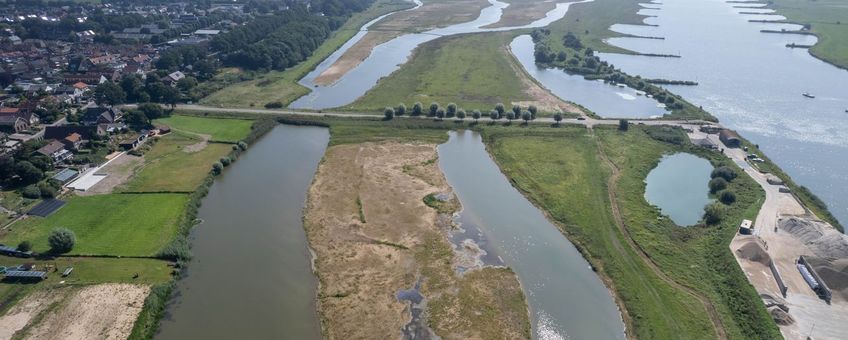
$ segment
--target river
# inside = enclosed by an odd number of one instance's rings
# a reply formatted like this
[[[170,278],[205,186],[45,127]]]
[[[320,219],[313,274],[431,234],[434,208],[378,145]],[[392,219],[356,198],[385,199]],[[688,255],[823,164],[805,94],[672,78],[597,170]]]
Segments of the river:
[[[629,38],[608,39],[611,44],[645,53],[669,53],[681,55],[683,58],[657,58],[611,54],[598,54],[604,59],[629,73],[647,77],[698,81],[700,86],[666,86],[672,91],[679,94],[696,105],[701,105],[720,119],[724,125],[737,130],[755,143],[800,184],[808,187],[828,204],[836,218],[848,224],[848,201],[844,200],[848,186],[848,175],[844,177],[848,148],[848,72],[814,58],[805,49],[785,47],[788,43],[811,44],[817,40],[814,36],[764,33],[759,30],[799,29],[798,25],[748,22],[748,20],[777,20],[783,16],[739,14],[754,11],[767,13],[771,11],[734,8],[739,3],[727,3],[721,0],[664,0],[650,5],[661,9],[640,11],[655,16],[644,19],[645,23],[659,26],[613,25],[612,30],[639,35],[664,37],[664,40]],[[815,99],[802,97],[804,91],[816,95]]]
[[[302,215],[306,194],[329,139],[328,129],[313,127],[299,127],[282,125],[276,128],[263,137],[215,180],[199,211],[199,217],[203,222],[192,230],[191,239],[193,257],[183,276],[177,283],[176,293],[168,307],[166,316],[161,323],[156,339],[321,339],[321,334],[315,303],[317,281],[311,270],[306,237],[302,224]]]
[[[439,165],[459,199],[463,209],[460,214],[463,223],[473,223],[491,245],[488,251],[492,251],[515,271],[522,285],[530,308],[534,339],[624,339],[624,324],[611,295],[589,264],[577,250],[545,216],[511,185],[488,154],[478,133],[467,131],[452,131],[448,142],[438,147]]]
[[[424,43],[440,37],[467,33],[494,32],[530,28],[543,27],[563,17],[572,3],[558,3],[553,10],[546,13],[545,17],[526,25],[514,27],[480,28],[500,21],[503,9],[509,4],[496,0],[489,0],[491,6],[482,9],[480,15],[475,20],[419,33],[414,33],[402,35],[375,47],[367,58],[357,66],[348,72],[340,79],[330,86],[317,86],[313,83],[314,79],[332,65],[352,44],[346,44],[302,79],[299,83],[311,89],[311,93],[298,99],[290,104],[289,108],[302,109],[322,109],[343,106],[351,103],[364,94],[378,82],[380,78],[387,76],[396,70],[407,61],[415,48]]]

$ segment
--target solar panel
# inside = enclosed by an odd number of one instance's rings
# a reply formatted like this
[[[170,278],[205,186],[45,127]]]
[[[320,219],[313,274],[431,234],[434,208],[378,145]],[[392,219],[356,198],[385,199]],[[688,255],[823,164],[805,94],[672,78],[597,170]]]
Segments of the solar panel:
[[[37,205],[30,210],[27,214],[35,216],[46,217],[48,216],[63,206],[65,203],[64,201],[56,199],[45,199]]]
[[[40,271],[7,271],[5,275],[7,279],[8,278],[42,278],[46,277],[46,272]]]

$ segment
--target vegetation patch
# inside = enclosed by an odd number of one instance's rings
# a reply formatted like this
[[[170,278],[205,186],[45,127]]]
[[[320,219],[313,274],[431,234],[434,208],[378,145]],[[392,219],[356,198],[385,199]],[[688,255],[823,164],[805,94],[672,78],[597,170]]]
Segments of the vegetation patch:
[[[214,163],[231,151],[232,146],[227,144],[211,143],[204,145],[202,139],[175,131],[169,134],[159,138],[159,142],[149,151],[144,156],[145,160],[142,169],[127,185],[125,191],[130,192],[192,192],[201,184]]]
[[[62,227],[73,231],[76,237],[76,242],[69,254],[76,255],[149,256],[153,256],[169,242],[176,235],[188,196],[183,194],[109,194],[103,195],[70,198],[64,207],[46,218],[30,217],[13,225],[2,238],[2,242],[8,244],[17,244],[22,241],[32,241],[33,251],[40,253],[48,252],[50,248],[47,241],[48,236],[54,229]]]
[[[248,120],[232,119],[203,118],[195,116],[174,115],[169,117],[156,120],[155,123],[169,126],[174,129],[199,134],[211,136],[211,141],[228,142],[236,142],[245,138],[250,131],[252,122]]]

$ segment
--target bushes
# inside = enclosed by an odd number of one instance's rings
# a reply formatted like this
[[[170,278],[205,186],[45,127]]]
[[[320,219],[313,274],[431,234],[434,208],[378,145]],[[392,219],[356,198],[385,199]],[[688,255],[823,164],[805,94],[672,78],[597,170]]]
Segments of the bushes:
[[[282,102],[278,101],[273,101],[275,102],[270,102],[265,104],[264,107],[268,109],[276,109],[281,108],[284,106]]]
[[[720,177],[729,182],[737,177],[737,173],[731,168],[727,166],[721,166],[714,169],[711,174],[711,178],[715,178]]]
[[[75,243],[75,237],[74,233],[70,230],[65,228],[57,228],[51,232],[48,238],[48,244],[49,242],[51,252],[59,254],[66,253],[72,250]]]
[[[676,127],[660,126],[647,126],[644,130],[650,137],[656,140],[673,144],[681,145],[688,139],[681,129]]]
[[[716,203],[712,203],[706,207],[704,217],[704,222],[708,225],[716,225],[721,221],[724,216],[725,211],[723,206]]]
[[[728,183],[724,178],[719,177],[717,178],[713,178],[708,184],[710,191],[711,194],[714,194],[726,188]]]
[[[29,185],[22,190],[22,196],[29,199],[36,199],[40,198],[41,194],[40,190],[39,189],[36,185]]]
[[[725,190],[723,191],[722,191],[719,197],[719,200],[723,203],[727,205],[733,204],[736,200],[736,196],[735,193],[729,190]]]

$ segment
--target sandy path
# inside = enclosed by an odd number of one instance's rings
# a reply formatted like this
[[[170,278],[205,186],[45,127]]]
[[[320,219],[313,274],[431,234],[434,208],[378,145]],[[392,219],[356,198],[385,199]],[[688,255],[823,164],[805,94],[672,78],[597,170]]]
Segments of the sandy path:
[[[126,183],[140,168],[144,163],[144,158],[128,154],[124,154],[96,172],[108,175],[86,191],[77,191],[76,194],[82,196],[105,194],[112,193],[115,188]]]
[[[137,317],[150,290],[148,286],[127,284],[102,284],[98,285],[83,287],[65,299],[61,306],[48,315],[28,332],[26,339],[84,340],[93,339],[126,339],[129,335]]]
[[[0,318],[0,339],[4,340],[11,339],[16,332],[19,331],[29,324],[34,317],[41,313],[52,304],[61,300],[69,290],[46,290],[35,292],[25,297]]]

